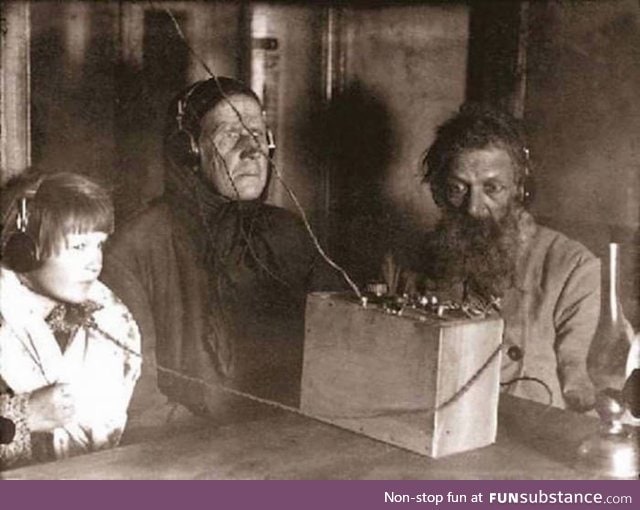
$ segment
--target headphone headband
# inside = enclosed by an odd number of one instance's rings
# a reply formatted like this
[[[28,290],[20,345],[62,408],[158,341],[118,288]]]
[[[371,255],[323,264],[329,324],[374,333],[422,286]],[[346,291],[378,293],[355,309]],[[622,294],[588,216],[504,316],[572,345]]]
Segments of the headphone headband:
[[[177,101],[177,105],[176,122],[179,130],[186,130],[183,124],[183,120],[186,114],[189,105],[189,101],[194,92],[205,82],[199,81],[191,85],[183,94]]]
[[[26,232],[28,225],[27,200],[25,196],[19,199],[19,209],[16,218],[16,227],[18,231],[22,232]]]
[[[16,217],[16,227],[19,232],[26,233],[28,227],[29,217],[27,202],[34,199],[44,179],[41,177],[35,181],[33,188],[27,189],[18,200],[18,209]]]

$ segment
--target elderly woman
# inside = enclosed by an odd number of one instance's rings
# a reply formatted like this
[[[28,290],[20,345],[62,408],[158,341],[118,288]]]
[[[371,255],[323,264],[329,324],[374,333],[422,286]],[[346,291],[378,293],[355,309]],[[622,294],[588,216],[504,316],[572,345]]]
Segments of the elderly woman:
[[[32,173],[14,180],[3,192],[2,255],[0,270],[0,414],[4,419],[3,443],[0,447],[0,468],[32,461],[45,461],[117,445],[127,421],[127,409],[141,366],[139,331],[127,309],[107,287],[98,281],[102,266],[102,246],[113,228],[113,207],[108,194],[94,182],[80,175],[69,173]]]
[[[170,400],[181,404],[197,414],[221,416],[230,402],[228,389],[295,405],[299,397],[306,292],[331,285],[331,268],[322,262],[300,219],[287,210],[264,203],[270,175],[268,130],[260,101],[252,90],[235,79],[219,77],[197,82],[179,94],[170,106],[164,141],[165,193],[117,231],[106,253],[104,280],[119,294],[132,311],[143,332],[146,353],[157,358],[159,388]]]

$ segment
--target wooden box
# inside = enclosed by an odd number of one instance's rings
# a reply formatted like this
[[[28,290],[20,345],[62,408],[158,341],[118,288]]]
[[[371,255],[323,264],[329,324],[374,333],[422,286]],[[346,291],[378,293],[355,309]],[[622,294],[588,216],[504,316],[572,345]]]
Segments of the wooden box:
[[[307,298],[303,373],[301,391],[301,411],[308,416],[435,458],[492,444],[496,438],[500,369],[500,349],[504,321],[498,317],[450,320],[426,316],[420,318],[392,315],[376,305],[363,306],[352,297],[337,293],[312,293]]]

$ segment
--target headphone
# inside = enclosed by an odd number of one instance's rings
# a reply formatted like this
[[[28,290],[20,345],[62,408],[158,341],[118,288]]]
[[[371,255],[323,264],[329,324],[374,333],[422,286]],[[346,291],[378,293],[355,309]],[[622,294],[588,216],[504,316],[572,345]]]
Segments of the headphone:
[[[30,218],[29,203],[34,200],[39,189],[43,179],[38,179],[35,183],[32,189],[28,189],[16,202],[17,211],[16,212],[15,231],[9,234],[2,247],[2,262],[9,269],[17,273],[27,273],[39,268],[43,262],[40,259],[40,251],[37,242],[31,234],[29,228]]]
[[[183,165],[191,168],[199,166],[200,161],[200,151],[199,146],[192,133],[185,126],[185,117],[189,111],[189,100],[195,90],[205,82],[197,82],[190,87],[186,91],[177,101],[175,121],[177,128],[170,136],[170,140],[171,156],[177,164]]]
[[[166,138],[166,144],[170,151],[171,157],[175,163],[192,168],[199,168],[201,154],[199,145],[192,132],[188,129],[186,120],[188,115],[194,115],[189,102],[194,93],[203,85],[208,83],[208,81],[198,81],[188,88],[177,101],[175,120],[177,129]],[[271,130],[267,129],[266,133],[269,163],[275,154],[275,139]]]

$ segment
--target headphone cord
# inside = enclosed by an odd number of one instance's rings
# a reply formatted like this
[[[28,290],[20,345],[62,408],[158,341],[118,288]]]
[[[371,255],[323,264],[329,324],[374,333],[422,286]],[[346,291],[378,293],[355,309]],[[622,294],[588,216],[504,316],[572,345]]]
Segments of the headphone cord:
[[[306,229],[316,249],[323,259],[334,269],[339,272],[347,283],[355,293],[359,300],[362,300],[362,294],[358,286],[349,275],[346,270],[334,261],[325,251],[322,247],[309,222],[306,214],[294,192],[286,182],[282,176],[274,161],[262,147],[260,141],[255,134],[246,124],[241,114],[236,107],[230,100],[227,94],[224,93],[217,76],[204,60],[190,45],[177,20],[171,10],[167,6],[162,6],[163,10],[167,13],[176,29],[177,34],[197,61],[202,65],[205,70],[214,80],[225,102],[231,107],[244,129],[249,133],[259,149],[261,153],[271,164],[275,175],[278,180],[283,186],[299,212],[304,223]],[[235,185],[229,175],[231,182]]]
[[[328,419],[351,419],[356,418],[360,416],[347,415],[343,416],[335,415],[306,414],[302,409],[264,398],[239,390],[230,387],[222,383],[213,384],[201,378],[188,375],[180,371],[165,367],[155,362],[151,362],[152,367],[158,371],[175,377],[189,383],[194,383],[209,389],[218,390],[259,403],[301,415],[308,416],[324,421]],[[413,408],[409,409],[386,409],[364,416],[368,418],[389,415],[406,414],[424,411],[437,412],[442,410],[458,400],[466,393],[497,357],[502,347],[500,343],[476,372],[457,390],[443,402],[432,409]],[[100,328],[92,316],[86,323],[86,327],[96,331],[127,353],[145,361],[141,353],[136,351],[113,337],[112,335]]]
[[[520,376],[505,382],[501,382],[500,386],[504,387],[508,387],[516,383],[521,381],[530,382],[534,382],[542,386],[545,390],[547,394],[548,400],[546,405],[546,409],[552,406],[553,400],[553,393],[551,389],[548,384],[539,378],[531,376]]]
[[[274,279],[291,290],[291,285],[269,269],[265,261],[264,263],[256,252],[252,243],[251,234],[248,235],[244,228],[242,207],[238,207],[240,220],[239,229],[244,239],[245,244],[251,253],[252,257],[265,272]],[[212,136],[208,135],[210,145],[214,148],[218,161],[221,162],[226,175],[232,187],[238,202],[242,202],[239,191],[232,177],[226,161],[222,156],[219,151]],[[252,230],[255,218],[251,218],[251,228]],[[255,135],[252,135],[255,140]]]
[[[427,411],[433,413],[441,411],[460,399],[474,384],[498,356],[504,344],[500,343],[484,362],[469,378],[465,383],[448,398],[432,409],[417,408],[403,409],[384,409],[363,416],[345,415],[312,415],[312,417],[322,420],[333,419],[352,419],[360,417],[370,418]],[[179,371],[165,367],[156,363],[152,362],[152,366],[157,370],[187,382],[194,383],[215,390],[220,389],[224,392],[260,403],[298,414],[307,415],[301,409],[267,399],[229,387],[221,383],[217,385],[208,382],[201,378],[190,376]],[[547,383],[537,377],[527,376],[522,376],[500,383],[500,387],[507,387],[519,381],[527,381],[534,382],[542,386],[547,392],[548,400],[545,406],[545,411],[552,407],[553,397],[553,392]],[[86,326],[97,331],[126,352],[138,357],[144,361],[142,354],[134,350],[120,342],[108,333],[99,327],[92,317]]]

